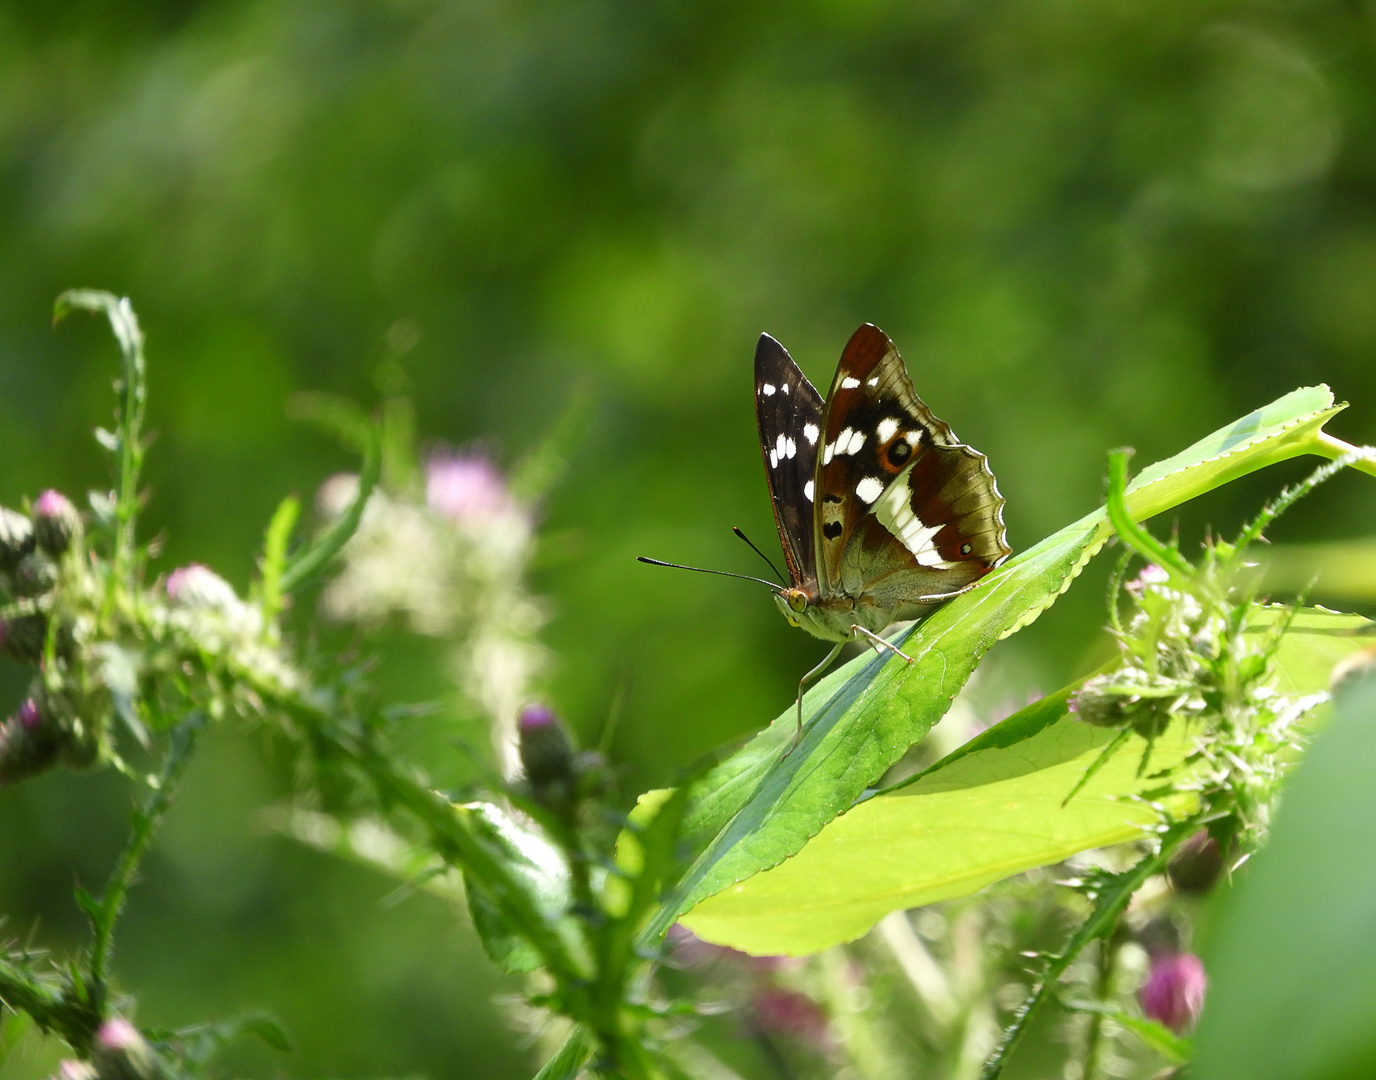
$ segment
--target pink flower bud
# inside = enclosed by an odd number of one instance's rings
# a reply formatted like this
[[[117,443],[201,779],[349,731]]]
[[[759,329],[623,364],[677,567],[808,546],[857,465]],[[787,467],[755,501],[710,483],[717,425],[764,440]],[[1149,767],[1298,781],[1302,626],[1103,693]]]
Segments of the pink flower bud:
[[[69,499],[58,491],[50,489],[43,492],[34,503],[31,510],[34,537],[39,547],[52,556],[59,556],[67,550],[73,537],[81,527],[80,515]]]
[[[1178,1033],[1191,1026],[1198,1018],[1203,1008],[1207,986],[1207,978],[1202,961],[1193,953],[1164,953],[1153,957],[1147,980],[1139,991],[1139,1000],[1145,1015]]]
[[[236,607],[239,601],[231,586],[207,567],[194,563],[173,571],[168,577],[165,587],[169,599],[179,606],[189,607],[226,609]]]
[[[59,1062],[57,1071],[51,1080],[95,1080],[97,1074],[95,1069],[90,1063],[72,1059],[65,1059]]]
[[[101,1048],[107,1050],[125,1050],[143,1046],[143,1039],[135,1027],[123,1018],[115,1017],[105,1021],[97,1031],[96,1040]]]
[[[33,698],[28,698],[22,704],[16,714],[16,718],[21,726],[30,733],[35,732],[42,726],[43,716],[38,704]]]
[[[1148,564],[1142,568],[1137,578],[1127,583],[1125,587],[1129,593],[1140,599],[1147,587],[1154,585],[1163,585],[1170,581],[1170,573],[1158,564]]]
[[[575,763],[573,747],[565,731],[552,710],[541,704],[530,704],[521,709],[517,722],[519,754],[527,780],[537,798],[564,798],[574,779]]]
[[[490,518],[506,511],[515,505],[500,470],[487,458],[477,453],[464,454],[442,451],[432,455],[426,465],[426,502],[430,509],[440,516],[456,522]]]

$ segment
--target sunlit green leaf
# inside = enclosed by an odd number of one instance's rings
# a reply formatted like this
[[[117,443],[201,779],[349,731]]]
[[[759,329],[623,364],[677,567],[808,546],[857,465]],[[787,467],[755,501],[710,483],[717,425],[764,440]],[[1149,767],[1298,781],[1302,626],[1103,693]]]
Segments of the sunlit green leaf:
[[[500,853],[511,873],[533,899],[541,915],[553,926],[565,923],[569,902],[569,873],[562,856],[542,835],[519,824],[499,807],[485,803],[473,803],[462,809],[481,840]],[[519,930],[507,920],[478,883],[471,881],[466,873],[467,897],[474,925],[489,957],[506,971],[516,973],[532,971],[543,963],[540,955]]]
[[[1030,868],[1059,861],[1079,851],[1130,840],[1160,819],[1155,809],[1129,796],[1155,783],[1149,775],[1180,763],[1194,745],[1189,729],[1177,722],[1153,747],[1146,780],[1135,775],[1146,743],[1134,735],[1065,807],[1063,801],[1115,732],[1083,723],[1066,711],[1069,688],[1007,718],[894,792],[867,800],[834,821],[790,860],[701,902],[682,921],[705,939],[756,953],[807,953],[858,937],[887,912],[971,893],[989,883]],[[1334,663],[1371,640],[1356,632],[1371,625],[1359,617],[1309,609],[1296,616],[1278,654],[1281,690],[1302,694],[1325,688]],[[1160,804],[1177,815],[1193,810],[1192,795],[1175,793]],[[1264,627],[1277,616],[1273,610],[1259,620]]]

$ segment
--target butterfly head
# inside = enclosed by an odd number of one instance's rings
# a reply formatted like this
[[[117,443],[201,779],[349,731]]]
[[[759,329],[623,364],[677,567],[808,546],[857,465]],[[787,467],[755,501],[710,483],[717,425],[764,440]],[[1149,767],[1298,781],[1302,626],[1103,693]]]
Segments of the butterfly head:
[[[775,593],[775,601],[779,608],[791,625],[797,627],[802,625],[799,616],[806,612],[810,603],[809,597],[804,590],[797,588],[784,588]]]

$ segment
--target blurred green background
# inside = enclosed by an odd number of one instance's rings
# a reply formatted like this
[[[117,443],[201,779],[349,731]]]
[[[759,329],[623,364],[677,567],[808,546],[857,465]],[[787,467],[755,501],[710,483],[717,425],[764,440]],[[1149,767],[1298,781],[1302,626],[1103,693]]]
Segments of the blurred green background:
[[[1376,441],[1376,6],[1367,3],[1008,0],[746,2],[177,0],[15,1],[0,7],[0,503],[55,485],[76,496],[108,475],[89,429],[109,418],[115,349],[94,319],[49,328],[53,297],[75,285],[130,295],[149,335],[151,452],[146,533],[166,536],[162,570],[196,559],[245,587],[263,526],[277,501],[352,463],[336,446],[285,417],[290,392],[318,388],[373,402],[378,364],[402,345],[423,438],[460,445],[479,438],[508,465],[540,442],[575,392],[590,395],[591,421],[545,507],[535,589],[551,599],[549,697],[590,738],[625,687],[614,753],[630,795],[783,710],[820,644],[789,628],[757,587],[637,566],[637,553],[756,573],[733,525],[774,546],[750,400],[753,341],[767,329],[824,388],[849,333],[871,320],[894,336],[926,401],[991,460],[1006,498],[1010,541],[1022,549],[1097,503],[1107,447],[1131,443],[1145,464],[1299,384],[1326,381],[1355,406],[1331,427],[1350,442]],[[510,1077],[527,1073],[533,1055],[491,999],[514,988],[489,972],[462,918],[423,898],[385,907],[391,883],[261,834],[254,815],[289,789],[290,766],[268,740],[226,728],[212,739],[134,898],[116,965],[142,999],[141,1023],[173,1025],[267,1004],[288,1021],[299,1047],[288,1060],[250,1051],[235,1066],[248,1074]],[[118,778],[57,775],[0,794],[0,903],[9,933],[63,949],[81,939],[70,883],[100,881],[121,838],[129,791]],[[1102,565],[1033,628],[994,652],[985,698],[1059,686],[1102,648]],[[1376,505],[1343,477],[1275,529],[1281,540],[1349,539],[1376,533]],[[412,701],[450,693],[434,646],[395,634],[381,645],[388,695]],[[1302,465],[1243,482],[1181,513],[1182,535],[1197,538],[1208,520],[1228,529]],[[50,1061],[15,1057],[0,1078],[39,1076]],[[24,674],[5,668],[3,709],[20,699]]]

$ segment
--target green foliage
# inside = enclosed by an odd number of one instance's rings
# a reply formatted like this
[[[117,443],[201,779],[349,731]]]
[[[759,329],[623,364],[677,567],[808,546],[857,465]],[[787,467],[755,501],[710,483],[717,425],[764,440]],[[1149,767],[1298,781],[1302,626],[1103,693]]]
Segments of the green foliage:
[[[675,917],[711,895],[736,883],[793,855],[828,822],[840,814],[939,719],[991,644],[1028,624],[1059,597],[1110,533],[1103,510],[1090,514],[1007,562],[970,592],[945,605],[897,643],[914,656],[914,665],[889,657],[861,657],[824,680],[805,698],[805,735],[796,752],[781,758],[785,740],[791,737],[789,712],[706,778],[687,823],[689,833],[707,846],[654,926],[661,933]],[[1326,387],[1297,391],[1202,440],[1175,457],[1144,470],[1127,493],[1133,515],[1144,519],[1258,467],[1325,446],[1319,441],[1321,426],[1335,411]]]
[[[1332,720],[1318,735],[1286,791],[1267,845],[1237,873],[1236,887],[1218,897],[1203,951],[1210,973],[1210,999],[1197,1038],[1199,1075],[1224,1080],[1347,1080],[1371,1075],[1376,1053],[1370,1019],[1376,1000],[1376,960],[1371,949],[1376,918],[1376,880],[1368,853],[1376,839],[1376,797],[1371,780],[1376,767],[1376,683],[1371,676],[1369,645],[1363,663],[1340,689]]]

